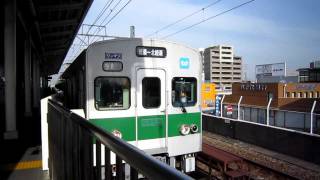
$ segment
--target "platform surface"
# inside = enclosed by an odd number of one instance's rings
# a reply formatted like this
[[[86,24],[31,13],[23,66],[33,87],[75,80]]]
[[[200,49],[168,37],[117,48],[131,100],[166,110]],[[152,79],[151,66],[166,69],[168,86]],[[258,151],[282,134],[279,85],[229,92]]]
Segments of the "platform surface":
[[[0,163],[0,180],[49,180],[49,175],[48,171],[43,171],[42,168],[41,151],[41,147],[39,146],[35,146],[37,147],[30,147],[25,149],[25,151],[21,157],[9,157],[3,158],[3,159]],[[6,154],[10,154],[10,152],[8,153]],[[18,145],[17,148],[19,148]]]

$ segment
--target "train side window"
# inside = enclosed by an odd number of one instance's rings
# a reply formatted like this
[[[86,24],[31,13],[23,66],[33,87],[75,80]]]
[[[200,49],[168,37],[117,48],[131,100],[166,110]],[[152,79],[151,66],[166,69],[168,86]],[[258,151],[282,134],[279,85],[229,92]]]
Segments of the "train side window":
[[[142,81],[142,103],[143,107],[147,109],[152,108],[156,108],[160,106],[161,102],[161,82],[159,78],[157,77],[144,77]]]
[[[197,82],[196,78],[188,77],[189,78],[183,77],[174,77],[172,81],[172,105],[175,107],[182,107],[193,106],[196,104],[197,100]]]
[[[129,109],[130,105],[130,87],[131,87],[129,78],[125,77],[99,77],[97,78],[96,78],[94,83],[95,89],[95,108],[98,110],[122,110]]]

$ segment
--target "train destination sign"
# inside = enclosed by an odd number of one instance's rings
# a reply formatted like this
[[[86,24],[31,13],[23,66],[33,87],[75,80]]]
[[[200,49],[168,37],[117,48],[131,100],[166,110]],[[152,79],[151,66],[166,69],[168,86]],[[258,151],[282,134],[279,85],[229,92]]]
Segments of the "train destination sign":
[[[122,62],[116,61],[104,61],[102,65],[102,69],[105,71],[110,72],[118,72],[122,71],[123,67],[123,66]]]
[[[165,58],[167,54],[166,48],[162,47],[158,47],[144,46],[137,46],[136,49],[136,55],[139,57],[146,57],[161,58]]]

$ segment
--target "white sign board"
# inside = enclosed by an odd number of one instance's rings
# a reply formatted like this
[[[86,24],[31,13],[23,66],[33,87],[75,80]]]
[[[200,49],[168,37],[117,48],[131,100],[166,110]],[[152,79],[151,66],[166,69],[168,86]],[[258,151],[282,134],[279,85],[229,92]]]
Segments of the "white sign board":
[[[229,105],[227,107],[227,115],[232,115],[232,107],[233,106]]]
[[[276,63],[274,64],[270,64],[256,65],[256,76],[286,76],[286,64],[284,63]]]

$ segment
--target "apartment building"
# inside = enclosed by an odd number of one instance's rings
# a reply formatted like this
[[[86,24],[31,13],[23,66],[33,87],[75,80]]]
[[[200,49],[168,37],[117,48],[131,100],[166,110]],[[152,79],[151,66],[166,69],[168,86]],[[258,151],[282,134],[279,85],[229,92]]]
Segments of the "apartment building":
[[[231,94],[232,90],[232,83],[237,82],[242,82],[242,57],[234,55],[234,50],[232,46],[222,45],[215,46],[209,47],[204,50],[204,70],[205,80],[212,82],[216,84],[217,94]]]

